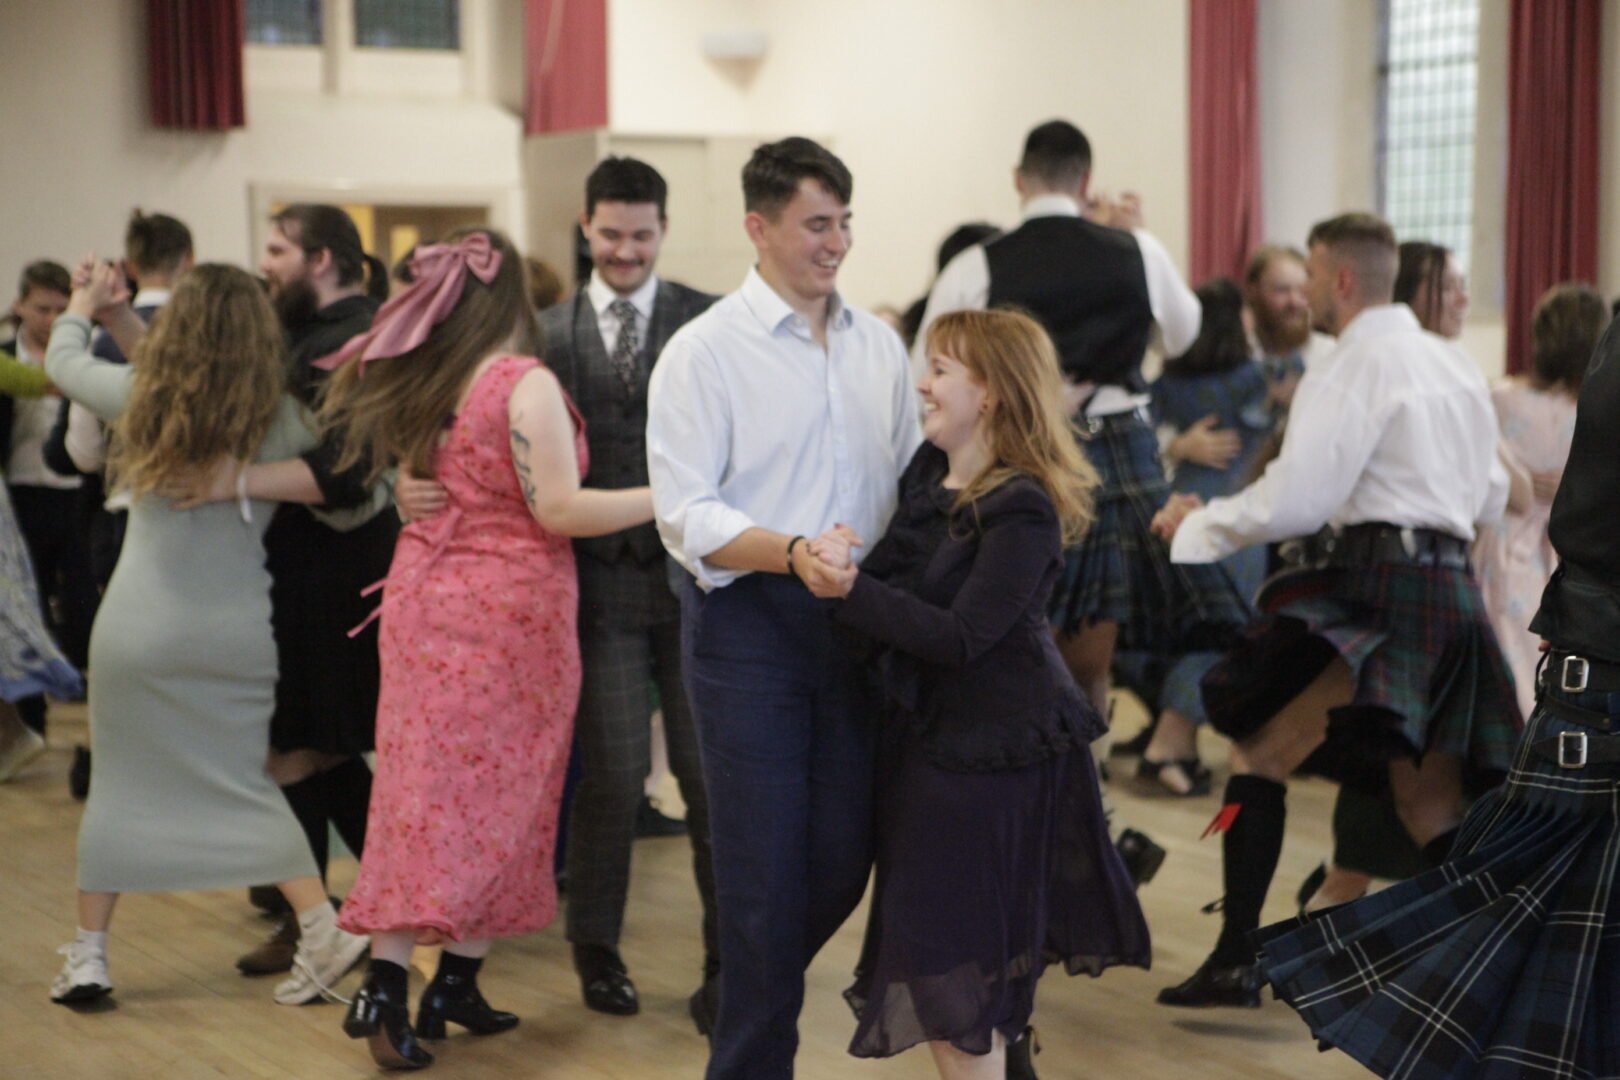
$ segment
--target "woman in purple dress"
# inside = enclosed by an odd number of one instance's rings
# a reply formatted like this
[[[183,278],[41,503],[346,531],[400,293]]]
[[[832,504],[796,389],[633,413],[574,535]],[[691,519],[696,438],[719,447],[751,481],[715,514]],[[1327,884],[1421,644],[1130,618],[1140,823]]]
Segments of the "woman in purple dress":
[[[863,955],[848,997],[859,1019],[851,1054],[882,1058],[927,1041],[942,1078],[1033,1077],[1028,1026],[1038,977],[1049,962],[1094,975],[1116,964],[1148,965],[1149,937],[1130,877],[1108,837],[1088,744],[1104,727],[1064,664],[1046,624],[1045,608],[1063,565],[1063,546],[1076,542],[1090,520],[1094,476],[1066,423],[1056,354],[1044,331],[1029,317],[1006,311],[962,311],[940,318],[929,331],[929,370],[921,384],[926,439],[901,479],[899,506],[886,534],[859,568],[848,557],[859,538],[841,528],[811,542],[821,564],[806,583],[817,596],[843,598],[834,617],[869,643],[889,704],[877,806],[876,888]]]

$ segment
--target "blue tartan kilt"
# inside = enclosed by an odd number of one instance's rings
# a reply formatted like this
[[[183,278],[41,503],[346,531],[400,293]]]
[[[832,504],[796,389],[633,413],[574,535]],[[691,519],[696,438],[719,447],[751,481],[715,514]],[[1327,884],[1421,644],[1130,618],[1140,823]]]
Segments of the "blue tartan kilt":
[[[1324,1047],[1342,1050],[1379,1076],[1412,1080],[1509,1080],[1620,1077],[1620,865],[1620,765],[1607,763],[1566,770],[1529,752],[1531,742],[1584,728],[1539,703],[1523,735],[1507,783],[1474,804],[1447,864],[1356,902],[1264,928],[1256,934],[1262,970],[1280,998],[1300,1013]],[[1562,695],[1573,703],[1620,717],[1620,694]]]
[[[1116,622],[1119,627],[1116,649],[1157,653],[1226,647],[1250,619],[1252,611],[1223,566],[1171,564],[1167,545],[1151,533],[1151,519],[1166,501],[1170,490],[1160,458],[1156,434],[1147,422],[1132,414],[1106,418],[1080,437],[1080,445],[1099,475],[1094,521],[1081,542],[1066,552],[1064,569],[1048,607],[1048,619],[1060,633],[1070,634],[1093,622]]]

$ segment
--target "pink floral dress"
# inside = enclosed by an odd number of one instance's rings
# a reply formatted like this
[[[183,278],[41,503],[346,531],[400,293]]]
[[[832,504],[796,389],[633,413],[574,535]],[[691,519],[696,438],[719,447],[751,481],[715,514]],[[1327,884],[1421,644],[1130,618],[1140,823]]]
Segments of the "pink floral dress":
[[[450,499],[444,512],[408,524],[401,532],[382,605],[379,644],[381,680],[376,733],[377,761],[367,837],[357,882],[341,911],[341,925],[353,932],[431,928],[457,941],[519,935],[548,925],[558,908],[553,872],[559,808],[580,684],[576,623],[577,588],[571,543],[535,522],[522,496],[510,452],[508,400],[517,381],[540,362],[530,357],[504,356],[479,376],[437,456],[436,472]],[[582,422],[570,403],[581,475],[588,465]]]
[[[1558,562],[1548,537],[1550,504],[1537,501],[1524,513],[1507,512],[1498,524],[1481,528],[1473,557],[1488,615],[1513,675],[1523,715],[1529,716],[1534,704],[1534,673],[1540,657],[1538,636],[1528,630],[1548,580]],[[1532,472],[1561,471],[1568,457],[1576,418],[1576,400],[1566,393],[1538,391],[1523,381],[1508,379],[1494,387],[1492,394],[1503,442],[1521,464]]]

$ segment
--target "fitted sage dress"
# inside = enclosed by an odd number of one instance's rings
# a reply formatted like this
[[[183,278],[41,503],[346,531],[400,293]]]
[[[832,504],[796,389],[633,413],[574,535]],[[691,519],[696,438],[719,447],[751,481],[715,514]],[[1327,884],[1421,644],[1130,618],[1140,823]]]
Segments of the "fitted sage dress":
[[[253,500],[246,514],[234,500],[180,512],[159,496],[145,496],[133,504],[125,543],[94,623],[90,646],[90,722],[95,755],[95,778],[81,823],[78,852],[79,888],[95,892],[178,891],[278,882],[316,874],[309,847],[284,796],[265,771],[277,673],[263,537],[275,504]],[[61,392],[105,420],[115,420],[128,402],[134,371],[89,354],[90,323],[70,314],[55,323],[45,367]],[[287,459],[309,450],[315,442],[298,402],[284,397],[257,457],[261,461]]]

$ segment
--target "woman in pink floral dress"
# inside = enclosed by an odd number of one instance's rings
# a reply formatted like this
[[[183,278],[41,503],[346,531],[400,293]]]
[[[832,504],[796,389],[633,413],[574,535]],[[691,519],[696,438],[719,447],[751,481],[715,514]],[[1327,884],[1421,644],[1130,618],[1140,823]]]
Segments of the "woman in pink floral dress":
[[[549,923],[558,907],[552,871],[559,805],[580,680],[575,618],[576,580],[569,537],[613,532],[652,519],[649,489],[582,491],[578,482],[586,467],[583,425],[554,378],[528,351],[536,338],[519,256],[502,234],[479,228],[418,250],[411,263],[417,281],[382,307],[372,330],[323,363],[336,367],[322,419],[348,433],[347,460],[398,463],[419,476],[436,476],[448,496],[445,510],[407,525],[401,534],[380,612],[381,687],[371,822],[358,879],[342,910],[341,923],[372,934],[372,963],[344,1023],[350,1036],[367,1038],[379,1065],[422,1068],[433,1060],[416,1038],[443,1038],[447,1020],[484,1035],[514,1027],[518,1017],[491,1009],[477,989],[476,974],[492,939],[534,932]],[[439,972],[423,992],[414,1032],[406,1008],[406,968],[414,944],[444,943]]]
[[[1535,701],[1534,675],[1540,658],[1539,637],[1527,629],[1558,560],[1547,535],[1550,509],[1569,451],[1576,419],[1576,398],[1587,366],[1610,317],[1602,296],[1586,286],[1563,284],[1548,291],[1537,305],[1532,322],[1532,370],[1527,375],[1502,381],[1492,391],[1501,433],[1501,450],[1514,478],[1509,507],[1501,522],[1481,530],[1473,557],[1490,620],[1514,677],[1521,710],[1529,717]]]

